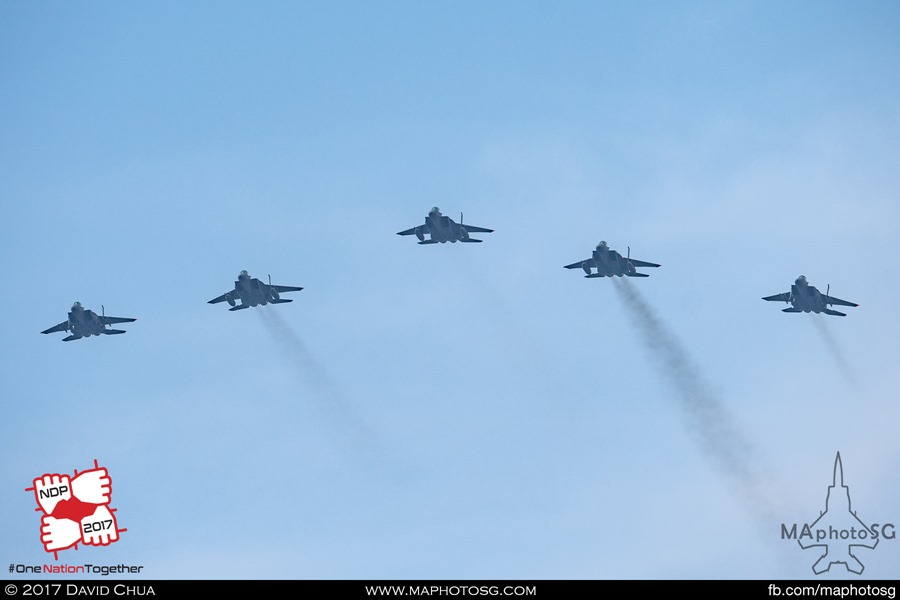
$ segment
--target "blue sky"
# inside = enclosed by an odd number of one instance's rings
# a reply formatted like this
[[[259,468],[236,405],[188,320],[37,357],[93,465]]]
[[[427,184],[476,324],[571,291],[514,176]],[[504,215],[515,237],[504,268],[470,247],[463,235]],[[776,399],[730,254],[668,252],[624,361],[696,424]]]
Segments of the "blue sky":
[[[0,5],[0,205],[0,249],[8,272],[3,350],[6,418],[1,421],[0,508],[9,518],[2,548],[10,563],[47,563],[29,485],[34,476],[89,468],[95,458],[110,471],[122,538],[110,547],[61,552],[60,563],[141,564],[151,578],[811,578],[815,552],[779,538],[779,523],[813,520],[823,508],[835,454],[840,450],[854,507],[865,521],[900,522],[897,280],[900,174],[900,9],[890,2],[646,2],[40,3],[10,2]],[[613,280],[586,280],[561,266],[585,258],[602,238],[613,248],[664,266],[633,283],[669,344],[647,337]],[[241,269],[279,284],[304,286],[292,303],[231,313],[205,302],[227,290]],[[760,297],[786,291],[797,275],[859,305],[844,318],[786,314]],[[475,225],[497,229],[482,244],[421,246],[394,233],[419,224],[432,206]],[[125,335],[63,342],[37,333],[63,320],[73,301],[110,315],[138,317]],[[900,541],[861,551],[862,577],[835,567],[821,578],[897,578]],[[716,411],[692,411],[686,390],[700,390]],[[727,454],[754,473],[742,479]]]

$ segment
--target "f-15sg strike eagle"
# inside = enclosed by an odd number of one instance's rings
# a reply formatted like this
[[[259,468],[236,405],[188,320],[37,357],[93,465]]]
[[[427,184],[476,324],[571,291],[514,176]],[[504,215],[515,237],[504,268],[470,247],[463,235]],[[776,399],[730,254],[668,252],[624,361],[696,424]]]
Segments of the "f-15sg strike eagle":
[[[272,285],[269,277],[269,283],[263,282],[257,278],[251,277],[246,270],[242,270],[234,284],[233,289],[209,301],[209,305],[226,301],[232,308],[228,311],[235,311],[259,305],[287,303],[292,302],[292,299],[281,298],[280,294],[286,292],[300,291],[304,287]]]
[[[464,225],[462,212],[459,224],[449,217],[443,216],[438,207],[433,207],[426,217],[424,224],[397,233],[397,235],[405,236],[414,234],[419,240],[418,244],[422,245],[451,242],[479,243],[484,240],[469,237],[471,233],[490,233],[495,230],[469,225]],[[427,234],[430,239],[425,239]]]
[[[830,284],[826,290],[826,294],[822,294],[815,286],[809,285],[805,276],[800,275],[791,287],[791,291],[762,298],[767,301],[782,301],[793,305],[788,308],[782,309],[782,312],[793,313],[806,312],[823,313],[835,316],[847,316],[844,313],[827,308],[833,305],[856,307],[858,304],[829,296]]]
[[[649,275],[637,272],[635,267],[661,267],[659,264],[638,260],[630,258],[630,246],[627,256],[623,257],[620,253],[609,248],[606,241],[601,241],[593,252],[591,258],[567,265],[563,268],[570,269],[582,268],[586,274],[585,278],[591,278],[620,276],[637,277],[648,277]],[[596,272],[591,271],[596,268]]]
[[[102,308],[102,314],[98,315],[91,310],[83,308],[80,302],[75,302],[68,314],[67,320],[41,332],[43,334],[68,331],[72,333],[61,341],[66,342],[92,336],[120,334],[127,333],[123,330],[109,329],[107,325],[137,321],[135,318],[112,317],[105,315],[105,308]]]

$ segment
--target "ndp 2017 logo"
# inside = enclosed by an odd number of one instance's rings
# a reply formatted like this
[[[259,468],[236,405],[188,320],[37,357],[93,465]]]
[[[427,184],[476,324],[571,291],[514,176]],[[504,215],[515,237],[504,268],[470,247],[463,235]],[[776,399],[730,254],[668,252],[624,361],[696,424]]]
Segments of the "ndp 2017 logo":
[[[77,548],[78,543],[97,546],[106,546],[118,540],[120,533],[127,530],[119,528],[115,515],[116,510],[110,507],[112,488],[112,481],[105,467],[100,467],[95,459],[93,468],[79,473],[76,469],[72,477],[66,474],[45,474],[33,480],[33,485],[24,491],[33,491],[38,505],[37,511],[42,512],[40,539],[46,551],[54,554],[54,559],[58,558],[58,552],[73,547]]]

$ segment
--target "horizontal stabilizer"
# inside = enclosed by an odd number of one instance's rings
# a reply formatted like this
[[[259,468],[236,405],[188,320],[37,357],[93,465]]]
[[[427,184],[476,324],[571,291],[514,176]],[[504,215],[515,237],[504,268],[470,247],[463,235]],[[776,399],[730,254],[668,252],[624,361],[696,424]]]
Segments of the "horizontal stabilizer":
[[[426,245],[440,243],[436,240],[431,239],[418,242],[419,245]]]
[[[788,308],[782,309],[782,312],[791,313],[797,313],[804,312],[800,309],[791,307],[792,308]]]
[[[279,298],[281,299],[277,299],[271,300],[268,302],[271,304],[275,304],[288,303],[293,301],[293,299],[289,299]]]
[[[822,313],[823,312],[826,314],[836,316],[846,316],[846,314],[841,312],[829,309],[823,309]]]
[[[105,334],[111,334],[109,335],[119,334],[123,334],[127,332],[123,330],[121,330],[109,329],[104,331]]]
[[[585,275],[585,278],[600,278],[607,277],[607,275],[603,273],[591,273],[593,274]]]
[[[465,243],[481,243],[483,240],[471,238],[467,239],[459,240]]]
[[[244,309],[249,308],[249,305],[243,304],[230,308],[229,311],[231,312]]]
[[[650,277],[648,276],[650,275],[646,274],[635,272],[636,273],[625,274],[629,277]]]
[[[79,339],[83,336],[77,335],[71,335],[66,337],[61,340],[65,342],[66,342]]]

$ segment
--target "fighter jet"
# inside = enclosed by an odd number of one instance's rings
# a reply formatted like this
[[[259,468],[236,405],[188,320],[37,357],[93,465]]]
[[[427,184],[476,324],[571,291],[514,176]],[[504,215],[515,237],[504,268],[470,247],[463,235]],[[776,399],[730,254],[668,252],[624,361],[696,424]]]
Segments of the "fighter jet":
[[[107,329],[107,325],[137,321],[135,318],[126,318],[105,316],[105,308],[102,308],[102,314],[98,315],[91,310],[83,308],[80,302],[75,302],[68,314],[67,320],[41,332],[43,334],[67,331],[72,333],[61,341],[66,342],[96,335],[109,334],[122,334],[127,332],[123,330]]]
[[[209,305],[225,301],[232,307],[228,311],[234,311],[271,303],[276,304],[292,302],[292,299],[281,298],[280,294],[285,292],[300,291],[303,287],[271,285],[271,276],[268,284],[263,282],[256,278],[252,278],[246,270],[242,270],[234,284],[234,289],[209,301]],[[237,300],[241,300],[241,304],[236,304]]]
[[[767,301],[781,301],[792,304],[792,307],[783,309],[782,312],[792,313],[807,312],[823,313],[836,316],[847,316],[844,313],[829,309],[829,305],[837,305],[855,307],[860,305],[827,295],[830,290],[830,284],[824,296],[817,288],[808,284],[806,277],[801,274],[791,287],[792,291],[761,298]]]
[[[458,241],[468,243],[479,243],[484,240],[471,238],[469,233],[490,233],[495,230],[467,225],[463,225],[463,216],[461,212],[459,223],[442,214],[438,207],[433,207],[426,217],[424,225],[417,226],[397,233],[397,235],[405,236],[414,234],[419,240],[418,244],[423,245],[449,242],[454,243]],[[429,239],[424,238],[429,233]]]
[[[601,241],[592,253],[592,257],[563,267],[569,269],[582,268],[586,274],[585,278],[591,278],[620,276],[637,277],[648,277],[649,275],[637,272],[635,267],[660,267],[661,265],[634,259],[630,259],[630,246],[628,250],[628,254],[625,258],[618,252],[610,249],[605,241]],[[596,268],[596,272],[591,271]]]

